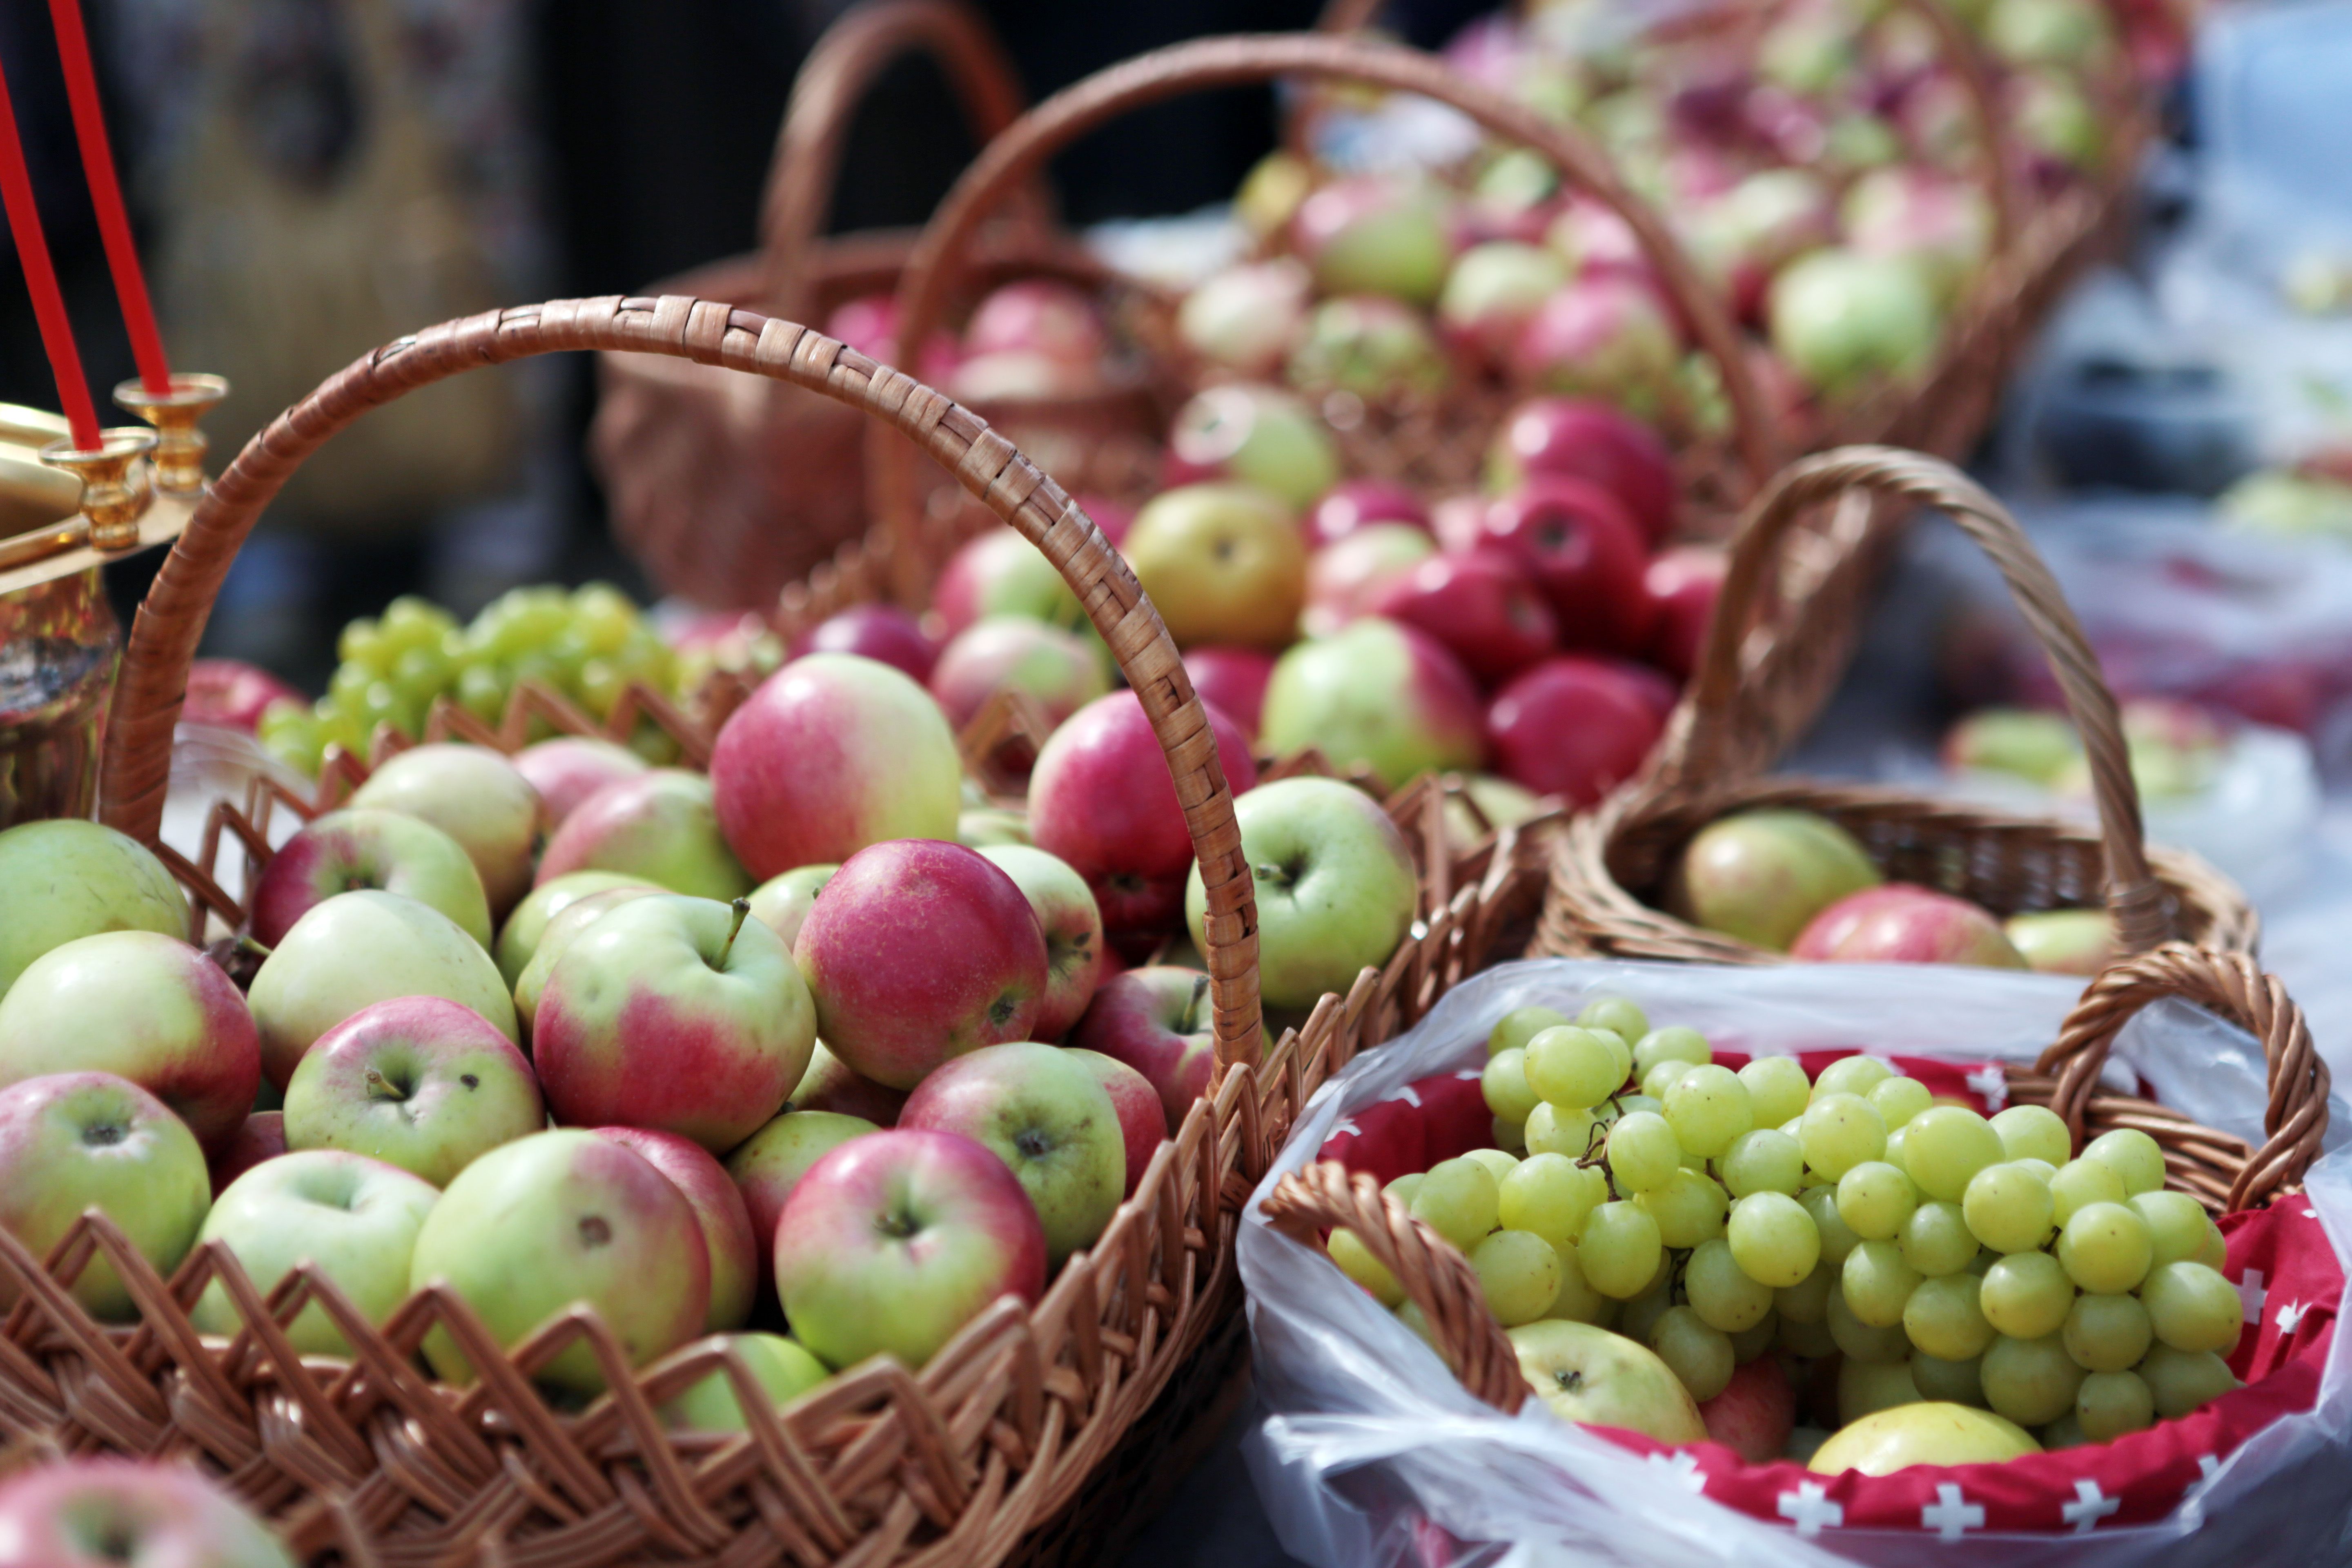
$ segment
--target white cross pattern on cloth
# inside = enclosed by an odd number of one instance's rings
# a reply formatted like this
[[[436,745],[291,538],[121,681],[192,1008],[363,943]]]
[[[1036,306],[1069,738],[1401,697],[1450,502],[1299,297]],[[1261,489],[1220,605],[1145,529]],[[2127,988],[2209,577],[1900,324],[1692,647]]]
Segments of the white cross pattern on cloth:
[[[1335,1138],[1343,1135],[1361,1136],[1361,1128],[1350,1119],[1343,1118],[1338,1121],[1330,1136]]]
[[[2076,1533],[2088,1533],[2095,1530],[2099,1521],[2118,1511],[2121,1506],[2121,1500],[2105,1497],[2095,1480],[2085,1479],[2074,1482],[2078,1500],[2062,1506],[2062,1516],[2066,1522],[2073,1525]]]
[[[2242,1280],[2236,1288],[2241,1298],[2243,1315],[2242,1321],[2246,1323],[2258,1323],[2261,1320],[2267,1293],[2264,1288],[2264,1275],[2262,1270],[2251,1268],[2245,1271]]]
[[[1418,1092],[1408,1083],[1384,1098],[1390,1100],[1402,1100],[1419,1109],[1423,1103]]]
[[[1457,1080],[1482,1081],[1484,1077],[1484,1070],[1465,1068],[1456,1072],[1454,1076]]]
[[[1936,1529],[1943,1540],[1958,1540],[1969,1529],[1983,1528],[1987,1521],[1987,1510],[1983,1505],[1966,1502],[1960,1486],[1949,1483],[1939,1483],[1937,1488],[1937,1502],[1921,1509],[1921,1525],[1923,1529]]]
[[[2196,1485],[2200,1489],[2212,1483],[2221,1468],[2217,1455],[2208,1454],[2200,1457],[2197,1461],[2200,1474],[2200,1479]]]
[[[2292,1335],[2297,1331],[2302,1318],[2309,1309],[2305,1304],[2290,1301],[2280,1308],[2275,1315],[2276,1325],[2282,1335]]]
[[[1792,1492],[1782,1492],[1778,1499],[1777,1512],[1792,1521],[1799,1536],[1818,1535],[1823,1528],[1843,1526],[1843,1506],[1827,1499],[1825,1489],[1817,1482],[1804,1481]]]
[[[1704,1493],[1707,1479],[1700,1468],[1696,1456],[1686,1452],[1676,1452],[1671,1455],[1654,1453],[1647,1457],[1647,1464],[1665,1470],[1671,1479],[1696,1493]]]
[[[1966,1085],[1984,1100],[1990,1111],[1997,1113],[2004,1108],[2008,1096],[2006,1074],[1998,1064],[1991,1064],[1967,1074]]]

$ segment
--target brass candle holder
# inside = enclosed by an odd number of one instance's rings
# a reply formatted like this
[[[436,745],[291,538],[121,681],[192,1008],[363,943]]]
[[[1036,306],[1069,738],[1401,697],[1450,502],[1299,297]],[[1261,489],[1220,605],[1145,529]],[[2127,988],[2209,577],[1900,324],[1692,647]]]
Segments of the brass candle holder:
[[[127,426],[104,429],[97,448],[76,448],[68,438],[41,447],[41,461],[77,475],[82,482],[79,510],[88,524],[88,542],[92,549],[110,553],[137,548],[142,542],[140,523],[153,498],[145,460],[158,444],[157,433],[145,427]]]
[[[199,373],[175,373],[171,376],[168,393],[152,394],[139,379],[125,380],[113,390],[116,405],[153,425],[158,434],[152,462],[154,489],[167,495],[200,494],[205,481],[204,459],[209,444],[198,426],[204,415],[225,399],[230,388],[225,377]]]

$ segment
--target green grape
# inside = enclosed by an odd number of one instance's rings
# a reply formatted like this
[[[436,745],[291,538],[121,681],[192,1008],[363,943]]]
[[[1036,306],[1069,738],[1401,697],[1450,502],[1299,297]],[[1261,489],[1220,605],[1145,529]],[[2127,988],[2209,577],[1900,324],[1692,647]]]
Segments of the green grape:
[[[628,678],[605,658],[590,658],[580,668],[575,687],[580,700],[598,720],[610,719],[625,688]]]
[[[1675,1081],[1694,1069],[1695,1064],[1671,1058],[1655,1063],[1640,1080],[1640,1092],[1663,1103],[1666,1095]]]
[[[1559,1291],[1561,1270],[1558,1255],[1549,1242],[1533,1233],[1504,1229],[1485,1237],[1468,1256],[1490,1310],[1506,1328],[1535,1321],[1548,1311]]]
[[[2065,1164],[2073,1156],[2072,1135],[2063,1120],[2043,1105],[2017,1105],[2007,1108],[1992,1117],[1990,1123],[2000,1140],[2007,1158],[2012,1161],[2031,1158],[2043,1160],[2054,1167]]]
[[[1781,1315],[1778,1317],[1777,1344],[1789,1354],[1808,1359],[1821,1358],[1840,1353],[1839,1348],[1827,1325],[1825,1312],[1822,1321],[1811,1322],[1799,1321]]]
[[[576,629],[567,627],[550,639],[543,650],[557,670],[566,687],[576,684],[580,668],[597,653]]]
[[[2103,1443],[2151,1426],[2155,1418],[2154,1397],[2147,1383],[2134,1371],[2119,1369],[2092,1373],[2077,1391],[2074,1414],[2083,1435],[2089,1442]]]
[[[1495,1146],[1522,1157],[1526,1154],[1524,1123],[1496,1117],[1490,1121],[1490,1130]]]
[[[1729,1337],[1736,1364],[1743,1365],[1757,1359],[1773,1348],[1778,1337],[1779,1328],[1776,1315],[1769,1312],[1759,1322],[1748,1329],[1732,1332]]]
[[[2057,1168],[2049,1162],[2039,1158],[2029,1156],[2011,1160],[2006,1163],[2021,1169],[2031,1171],[2046,1184],[2055,1176]]]
[[[1685,1268],[1684,1287],[1693,1309],[1710,1326],[1728,1334],[1753,1329],[1773,1312],[1776,1293],[1749,1276],[1739,1266],[1727,1240],[1713,1237],[1697,1245]]]
[[[327,695],[344,706],[356,706],[367,689],[379,677],[367,667],[355,662],[347,662],[338,666],[331,674],[328,685]]]
[[[638,626],[638,611],[625,595],[607,584],[591,583],[575,591],[571,598],[573,626],[594,652],[607,655],[617,650]]]
[[[2138,1296],[2156,1337],[2173,1349],[2185,1352],[2210,1351],[2226,1354],[2235,1349],[2242,1328],[2243,1304],[2235,1289],[2221,1274],[2201,1263],[2179,1259],[2153,1269],[2141,1286]]]
[[[2137,1365],[2152,1342],[2150,1313],[2138,1299],[2130,1295],[2084,1294],[2075,1298],[2061,1332],[2062,1342],[2076,1363],[2092,1372],[2116,1372]]]
[[[1728,1200],[1722,1187],[1704,1174],[1685,1168],[1678,1171],[1663,1185],[1637,1194],[1633,1201],[1657,1222],[1663,1244],[1670,1248],[1687,1249],[1724,1234]]]
[[[392,684],[404,696],[420,704],[429,704],[433,699],[449,689],[455,674],[437,647],[414,647],[402,653],[394,663],[389,678]]]
[[[388,724],[413,735],[415,729],[404,721],[409,706],[388,681],[379,680],[372,683],[361,698],[356,713],[364,733],[372,737],[379,725]]]
[[[1480,1148],[1468,1151],[1463,1157],[1475,1161],[1484,1165],[1496,1179],[1499,1194],[1500,1184],[1515,1170],[1518,1163],[1517,1157],[1498,1148]]]
[[[1754,1119],[1747,1089],[1733,1071],[1718,1065],[1696,1066],[1677,1079],[1664,1098],[1664,1116],[1686,1153],[1705,1160],[1723,1156],[1738,1138],[1754,1129]]]
[[[2216,1226],[2209,1221],[2205,1245],[2195,1259],[2218,1272],[2224,1268],[2226,1260],[2226,1239]]]
[[[643,680],[660,690],[672,690],[677,686],[678,660],[676,651],[651,632],[641,627],[614,653],[607,657],[625,678]]]
[[[2221,1356],[2211,1352],[2185,1352],[2159,1343],[2152,1347],[2137,1370],[2150,1389],[2158,1416],[2172,1420],[2191,1412],[2220,1394],[2240,1386],[2239,1381]]]
[[[1871,1088],[1866,1097],[1889,1130],[1890,1139],[1919,1113],[1933,1105],[1933,1094],[1923,1082],[1906,1076],[1889,1076]]]
[[[1398,1321],[1433,1349],[1437,1349],[1435,1335],[1425,1316],[1418,1305],[1409,1300],[1393,1310]]]
[[[1554,1248],[1559,1269],[1559,1289],[1543,1316],[1594,1324],[1602,1324],[1617,1304],[1594,1289],[1582,1274],[1574,1244],[1555,1244]]]
[[[1835,1370],[1835,1415],[1840,1423],[1849,1424],[1882,1411],[1920,1402],[1923,1396],[1911,1378],[1907,1357],[1891,1361],[1847,1360]]]
[[[1902,1324],[1906,1305],[1924,1277],[1903,1261],[1899,1247],[1893,1242],[1862,1241],[1848,1255],[1841,1269],[1840,1289],[1856,1320],[1874,1329]]]
[[[1645,1111],[1622,1117],[1608,1131],[1607,1158],[1613,1181],[1619,1191],[1635,1194],[1664,1185],[1679,1170],[1683,1152],[1672,1128],[1663,1116]]]
[[[1919,1113],[1906,1126],[1905,1167],[1925,1195],[1942,1202],[1959,1203],[1976,1173],[2005,1157],[2001,1140],[1984,1118],[1963,1107],[1938,1105]]]
[[[2056,1420],[2039,1430],[2038,1437],[2044,1451],[2056,1451],[2087,1445],[2090,1440],[2084,1431],[2074,1411],[2070,1410]]]
[[[2016,1339],[2038,1339],[2061,1331],[2075,1298],[2075,1288],[2055,1258],[2047,1253],[2035,1251],[2009,1255],[1994,1261],[1981,1281],[1980,1301],[1985,1317],[1997,1331]]]
[[[321,732],[328,745],[336,746],[355,755],[364,755],[368,738],[362,730],[354,710],[330,696],[314,704],[313,714],[321,726]]]
[[[1985,1352],[1980,1364],[1980,1376],[1987,1403],[1994,1412],[2021,1426],[2041,1426],[2071,1411],[2085,1373],[2067,1353],[2058,1335],[2053,1334],[2029,1341],[1999,1335]]]
[[[1769,1130],[1801,1115],[1811,1093],[1801,1065],[1793,1057],[1759,1056],[1738,1070],[1738,1077],[1748,1091],[1756,1126]]]
[[[1837,1207],[1835,1187],[1824,1185],[1807,1189],[1799,1194],[1799,1202],[1814,1222],[1821,1240],[1821,1256],[1828,1264],[1842,1267],[1852,1249],[1863,1240],[1845,1221]]]
[[[1833,1182],[1855,1165],[1880,1159],[1885,1145],[1885,1124],[1864,1099],[1850,1094],[1816,1094],[1801,1118],[1800,1138],[1808,1164]]]
[[[1638,1005],[1625,998],[1605,997],[1591,1003],[1579,1013],[1576,1021],[1578,1025],[1613,1032],[1621,1040],[1628,1043],[1639,1040],[1650,1032],[1647,1017]]]
[[[1412,1214],[1466,1254],[1496,1226],[1500,1187],[1490,1171],[1480,1162],[1463,1157],[1444,1161],[1431,1168],[1411,1202]]]
[[[1523,1006],[1507,1014],[1494,1027],[1488,1036],[1489,1057],[1507,1049],[1523,1049],[1537,1033],[1550,1027],[1567,1026],[1571,1020],[1555,1009],[1539,1006]]]
[[[1775,1290],[1775,1310],[1782,1320],[1814,1324],[1825,1322],[1827,1299],[1835,1289],[1839,1275],[1838,1268],[1822,1259],[1801,1282]]]
[[[1898,1241],[1906,1262],[1925,1277],[1940,1277],[1962,1271],[1978,1253],[1979,1244],[1968,1226],[1960,1205],[1950,1202],[1924,1202],[1906,1222]]]
[[[2116,1129],[2094,1140],[2083,1151],[2083,1157],[2108,1166],[2121,1178],[2127,1195],[2161,1189],[2165,1178],[2162,1150],[2149,1134],[2136,1129]]]
[[[1726,1333],[1706,1323],[1691,1307],[1675,1305],[1664,1313],[1651,1330],[1649,1341],[1652,1349],[1682,1383],[1695,1401],[1705,1402],[1724,1391],[1736,1366],[1733,1347]]]
[[[1622,1300],[1644,1290],[1660,1269],[1664,1253],[1658,1226],[1653,1218],[1630,1201],[1619,1201],[1603,1204],[1592,1211],[1578,1246],[1578,1261],[1585,1278],[1599,1293]]]
[[[1825,1322],[1839,1351],[1853,1361],[1876,1363],[1897,1363],[1906,1360],[1911,1347],[1899,1321],[1888,1327],[1875,1327],[1860,1321],[1841,1289],[1831,1291],[1826,1300]]]
[[[1522,1127],[1526,1148],[1532,1153],[1551,1152],[1580,1160],[1586,1155],[1592,1140],[1593,1120],[1587,1111],[1563,1109],[1548,1103],[1538,1103]]]
[[[1335,1228],[1328,1246],[1329,1255],[1343,1275],[1392,1310],[1404,1301],[1406,1293],[1390,1270],[1370,1254],[1352,1230]]]
[[[1895,1075],[1887,1063],[1865,1055],[1857,1054],[1838,1058],[1826,1066],[1814,1080],[1811,1098],[1817,1100],[1832,1094],[1845,1094],[1866,1099],[1875,1087]]]
[[[1841,1177],[1834,1191],[1838,1215],[1858,1237],[1867,1240],[1888,1240],[1897,1236],[1918,1203],[1917,1190],[1906,1174],[1892,1164],[1873,1161],[1854,1166]]]
[[[1602,1101],[1622,1086],[1624,1079],[1615,1056],[1601,1034],[1580,1026],[1568,1026],[1544,1029],[1530,1039],[1522,1055],[1526,1080],[1539,1100],[1566,1109],[1586,1110]]]
[[[1881,1161],[1908,1173],[1903,1152],[1905,1138],[1907,1128],[1907,1125],[1892,1127],[1887,1135],[1885,1149]],[[1916,1080],[1905,1079],[1888,1080],[1892,1082],[1911,1082]]]
[[[1624,1115],[1643,1111],[1663,1115],[1663,1100],[1637,1092],[1617,1096],[1613,1102],[1615,1109],[1614,1119],[1621,1119]]]
[[[1730,1208],[1726,1233],[1734,1258],[1751,1279],[1777,1289],[1796,1285],[1811,1273],[1822,1254],[1821,1236],[1811,1215],[1794,1199],[1775,1192],[1760,1192],[1742,1198]]]
[[[1712,1050],[1704,1036],[1696,1030],[1677,1025],[1643,1033],[1633,1048],[1632,1072],[1645,1079],[1653,1068],[1662,1061],[1674,1060],[1694,1066],[1707,1065],[1713,1061]]]
[[[347,624],[338,637],[337,647],[338,656],[343,662],[362,667],[374,678],[380,678],[388,671],[394,652],[375,620],[362,616]]]
[[[1915,1349],[1908,1363],[1913,1383],[1924,1400],[1952,1403],[1979,1407],[1984,1404],[1980,1374],[1980,1355],[1973,1355],[1964,1359],[1946,1360]]]
[[[506,668],[511,684],[520,684],[527,679],[552,689],[560,689],[562,683],[557,665],[542,651],[535,648],[515,657],[507,662]]]
[[[1621,1335],[1645,1345],[1655,1324],[1675,1303],[1669,1278],[1662,1276],[1622,1303],[1616,1330]]]
[[[2053,1202],[2047,1184],[2033,1172],[2011,1162],[1985,1166],[1969,1183],[1961,1205],[1969,1229],[1983,1246],[2001,1254],[2038,1249],[2052,1235]]]
[[[1425,1179],[1425,1173],[1406,1173],[1391,1180],[1383,1189],[1384,1194],[1393,1197],[1409,1210],[1414,1197]]]
[[[2121,1179],[2107,1164],[2079,1157],[2061,1166],[2049,1182],[2053,1200],[2053,1223],[2063,1227],[2077,1209],[2094,1203],[2123,1204],[2127,1200]]]
[[[1722,1180],[1733,1198],[1742,1198],[1758,1192],[1769,1191],[1793,1195],[1798,1190],[1802,1177],[1803,1161],[1801,1147],[1795,1139],[1778,1131],[1761,1129],[1746,1133],[1735,1140],[1720,1163]]]
[[[1523,1049],[1514,1048],[1498,1053],[1489,1058],[1481,1079],[1482,1094],[1491,1112],[1496,1117],[1523,1123],[1540,1100],[1526,1079]]]
[[[2137,1289],[2148,1271],[2152,1250],[2147,1226],[2135,1212],[2121,1204],[2086,1205],[2073,1215],[2060,1232],[2055,1254],[2067,1273],[2083,1290],[2095,1293],[2120,1293]]]
[[[2126,1203],[2148,1227],[2152,1246],[2151,1268],[2158,1268],[2176,1261],[2196,1260],[2204,1250],[2211,1224],[2200,1204],[2185,1193],[2158,1190],[2133,1194]]]

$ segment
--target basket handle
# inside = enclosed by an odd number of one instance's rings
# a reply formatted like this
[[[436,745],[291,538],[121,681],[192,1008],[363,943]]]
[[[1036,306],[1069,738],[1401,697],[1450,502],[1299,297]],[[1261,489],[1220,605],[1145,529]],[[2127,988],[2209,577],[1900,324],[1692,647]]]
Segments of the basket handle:
[[[819,38],[796,76],[761,203],[761,274],[764,299],[781,312],[797,316],[810,310],[806,291],[810,254],[825,223],[856,111],[883,71],[912,53],[929,54],[941,68],[979,145],[986,145],[1019,118],[1027,100],[1014,67],[982,16],[962,0],[868,0],[849,9]],[[1048,221],[1053,208],[1042,182],[1032,181],[1017,194],[1026,217]]]
[[[1433,1348],[1469,1392],[1507,1415],[1517,1413],[1528,1392],[1512,1343],[1488,1307],[1475,1272],[1459,1249],[1414,1217],[1367,1173],[1350,1173],[1337,1162],[1317,1162],[1282,1178],[1261,1205],[1272,1227],[1306,1247],[1321,1250],[1325,1234],[1343,1227],[1355,1235],[1370,1255],[1386,1267],[1428,1321]]]
[[[2320,1153],[2327,1124],[2331,1074],[2316,1049],[2305,1016],[2279,981],[2244,953],[2214,952],[2176,941],[2122,961],[2093,979],[2034,1070],[2055,1079],[2051,1108],[2064,1119],[2079,1142],[2088,1106],[2116,1037],[2129,1019],[2151,1003],[2173,996],[2197,1005],[2252,1033],[2264,1052],[2269,1090],[2263,1121],[2266,1141],[2249,1156],[2231,1187],[2226,1207],[2232,1211],[2256,1205],[2299,1180]]]
[[[1225,779],[1204,713],[1170,636],[1123,560],[1083,510],[987,423],[939,393],[806,327],[724,304],[677,296],[630,299],[613,296],[515,307],[441,323],[364,354],[258,432],[207,492],[152,584],[133,626],[107,722],[100,772],[100,819],[150,846],[158,841],[173,737],[194,653],[229,565],[265,506],[311,452],[367,411],[452,374],[559,350],[650,353],[715,364],[804,386],[896,426],[1052,561],[1076,591],[1143,705],[1166,756],[1205,882],[1214,1042],[1220,1066],[1258,1062],[1262,1049],[1255,897]]]
[[[1794,738],[1781,732],[1780,718],[1744,680],[1743,644],[1785,541],[1812,510],[1856,489],[1941,509],[1989,555],[2004,578],[2025,622],[2042,648],[2085,748],[2104,841],[2107,901],[2126,952],[2144,952],[2172,935],[2166,900],[2147,860],[2139,803],[2115,700],[2081,626],[2042,558],[2012,515],[1989,493],[1950,464],[1924,454],[1880,447],[1846,447],[1801,459],[1779,473],[1750,505],[1733,539],[1721,595],[1690,689],[1649,769],[1627,788],[1648,799],[1673,794],[1704,795],[1725,781],[1751,777],[1778,758]]]

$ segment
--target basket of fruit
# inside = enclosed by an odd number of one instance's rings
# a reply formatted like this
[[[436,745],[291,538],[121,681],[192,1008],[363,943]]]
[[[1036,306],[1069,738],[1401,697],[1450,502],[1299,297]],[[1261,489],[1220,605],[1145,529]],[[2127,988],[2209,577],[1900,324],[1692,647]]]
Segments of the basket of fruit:
[[[2299,1010],[2248,958],[2175,943],[2123,962],[2077,996],[2057,977],[1549,961],[1509,966],[1455,991],[1416,1031],[1349,1070],[1304,1122],[1264,1184],[1241,1245],[1265,1385],[1276,1407],[1258,1474],[1285,1541],[1315,1542],[1318,1529],[1430,1531],[1457,1543],[1549,1541],[1596,1561],[1910,1562],[1931,1538],[1994,1562],[2174,1562],[2190,1532],[2211,1561],[2325,1554],[2340,1531],[2351,1447],[2330,1407],[2345,1359],[2332,1331],[2345,1267],[2331,1237],[2351,1198],[2336,1159],[2317,1167],[2331,1087]],[[1631,1090],[1666,1066],[1664,1100]]]
[[[1800,460],[1759,497],[1735,543],[1720,605],[1688,697],[1648,769],[1562,836],[1538,946],[1541,952],[1730,963],[1922,961],[2093,970],[2111,953],[2140,952],[2177,936],[2221,950],[2252,950],[2259,921],[2242,892],[2190,854],[2147,846],[2116,702],[2063,595],[2016,521],[1982,489],[1935,458],[1857,447]],[[1746,701],[1738,632],[1747,598],[1797,517],[1856,488],[1942,509],[1994,561],[2044,653],[2084,749],[2099,825],[1982,809],[1892,787],[1767,777],[1763,772],[1794,739],[1777,711]]]

